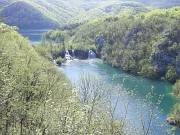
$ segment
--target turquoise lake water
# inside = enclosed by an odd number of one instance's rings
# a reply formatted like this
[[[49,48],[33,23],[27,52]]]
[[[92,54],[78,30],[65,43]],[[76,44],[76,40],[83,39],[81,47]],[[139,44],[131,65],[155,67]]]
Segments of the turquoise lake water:
[[[142,112],[142,117],[144,118],[147,125],[148,125],[150,115],[148,110],[150,110],[152,106],[150,106],[146,108],[142,108],[142,106],[146,104],[151,100],[153,104],[157,103],[157,98],[147,99],[146,96],[152,89],[156,95],[155,97],[157,97],[161,95],[164,95],[161,104],[157,106],[159,107],[156,112],[155,112],[158,118],[156,123],[155,120],[152,124],[152,133],[154,134],[163,135],[167,133],[161,133],[161,130],[158,130],[157,127],[158,124],[164,122],[167,124],[166,121],[166,117],[169,112],[170,112],[171,108],[174,104],[178,102],[178,101],[175,96],[171,93],[173,92],[172,85],[171,83],[148,79],[140,76],[133,75],[116,68],[112,68],[111,66],[104,64],[101,60],[97,59],[98,60],[76,60],[66,63],[62,66],[59,69],[64,72],[71,81],[75,83],[79,80],[80,76],[83,72],[88,72],[92,73],[99,78],[104,81],[107,85],[111,84],[114,87],[118,87],[120,84],[122,92],[123,91],[129,91],[133,90],[135,94],[136,95],[132,97],[128,95],[125,95],[125,98],[128,99],[129,107],[126,119],[132,121],[132,126],[137,125],[137,128],[141,127],[141,126],[140,118],[135,118],[140,115],[136,114]],[[121,100],[118,104],[116,111],[116,118],[120,120],[122,116],[123,118],[123,111],[125,111],[121,108],[126,104],[127,101],[126,101]],[[175,134],[178,135],[180,134],[180,130],[178,129],[177,129]],[[163,127],[163,131],[164,130],[168,129],[165,127]],[[115,100],[111,102],[115,102]],[[158,113],[161,112],[163,113]]]
[[[41,42],[42,34],[45,32],[49,31],[51,29],[19,29],[21,30],[17,31],[25,37],[29,38],[29,40],[30,40],[32,44],[37,44]]]
[[[140,76],[133,75],[116,68],[112,68],[111,66],[104,64],[101,60],[97,59],[98,60],[74,60],[59,67],[60,70],[64,72],[71,81],[76,83],[79,79],[82,72],[90,72],[101,79],[108,86],[110,83],[114,88],[120,85],[122,85],[120,90],[123,91],[129,91],[133,90],[135,94],[134,98],[128,95],[124,95],[126,99],[128,99],[129,106],[128,110],[127,117],[126,119],[132,121],[132,126],[136,126],[134,128],[135,131],[137,126],[138,127],[142,128],[141,123],[139,118],[136,118],[137,114],[137,113],[141,112],[142,116],[145,120],[145,125],[149,120],[149,114],[148,110],[152,107],[148,107],[147,109],[143,109],[143,105],[148,103],[152,99],[153,105],[157,103],[157,99],[156,98],[150,99],[147,99],[146,96],[153,88],[155,95],[156,93],[156,97],[160,95],[164,95],[162,102],[158,107],[156,114],[158,117],[157,122],[153,122],[152,128],[152,132],[156,135],[163,135],[167,133],[161,133],[156,126],[157,126],[157,123],[165,122],[167,125],[166,121],[166,117],[169,112],[170,112],[171,108],[174,104],[178,102],[178,101],[175,96],[171,94],[173,91],[172,86],[173,85],[169,83],[156,80],[147,79]],[[19,30],[19,33],[26,37],[28,37],[31,42],[31,43],[36,44],[40,43],[42,34],[47,31],[49,30],[47,29],[39,29],[37,30]],[[121,101],[118,105],[116,111],[116,118],[120,120],[123,116],[124,112],[123,106],[127,103],[127,101],[119,100]],[[176,129],[175,134],[176,135],[180,135],[180,129]],[[168,128],[164,127],[162,128],[165,130]],[[111,101],[114,102],[116,101]],[[163,113],[158,113],[161,112]]]

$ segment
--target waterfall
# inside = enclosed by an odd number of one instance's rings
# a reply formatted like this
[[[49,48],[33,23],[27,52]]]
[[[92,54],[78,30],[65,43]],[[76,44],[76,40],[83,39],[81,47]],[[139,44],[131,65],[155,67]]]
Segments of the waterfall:
[[[88,57],[88,59],[95,59],[96,57],[95,51],[94,53],[92,50],[89,50]]]
[[[67,50],[66,49],[65,55],[69,55],[69,51]]]
[[[64,59],[67,60],[73,60],[72,56],[70,55],[68,50],[66,50]]]
[[[75,55],[74,50],[72,50],[72,58],[75,59],[76,58]]]

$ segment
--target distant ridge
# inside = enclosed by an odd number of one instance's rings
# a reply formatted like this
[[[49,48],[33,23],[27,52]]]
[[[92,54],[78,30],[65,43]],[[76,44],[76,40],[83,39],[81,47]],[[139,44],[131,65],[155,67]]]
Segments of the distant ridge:
[[[115,2],[113,3],[112,3],[101,6],[98,7],[88,11],[73,18],[70,22],[73,23],[73,22],[78,23],[88,22],[89,21],[100,18],[107,16],[112,16],[117,15],[121,13],[131,13],[136,14],[142,12],[147,12],[151,11],[151,8],[147,7],[144,6],[144,4],[136,2]]]
[[[68,3],[61,0],[40,0],[42,1],[36,0],[11,0],[7,1],[3,0],[0,0],[1,10],[1,17],[5,17],[4,22],[8,24],[9,25],[15,25],[21,28],[27,28],[25,27],[32,28],[50,28],[48,27],[54,28],[58,26],[58,25],[62,25],[66,24],[68,20],[77,15],[81,12],[83,12],[81,9],[70,6]]]
[[[135,13],[143,12],[147,12],[151,9],[143,6],[152,6],[155,8],[169,8],[175,6],[180,6],[180,0],[159,0],[158,2],[155,0],[128,0],[129,2],[125,0],[0,0],[0,17],[4,17],[4,23],[7,23],[9,25],[15,25],[21,28],[54,28],[68,24],[73,23],[90,21],[90,20],[106,16],[118,15],[119,13],[128,12]]]

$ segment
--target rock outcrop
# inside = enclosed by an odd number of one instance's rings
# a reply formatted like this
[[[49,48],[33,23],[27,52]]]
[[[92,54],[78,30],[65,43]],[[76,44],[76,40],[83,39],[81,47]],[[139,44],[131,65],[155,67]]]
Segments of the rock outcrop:
[[[168,66],[172,65],[170,66],[176,67],[176,72],[177,74],[176,79],[179,76],[180,72],[180,61],[179,57],[178,57],[180,53],[179,54],[180,48],[179,43],[180,43],[178,35],[176,29],[172,29],[174,30],[166,30],[163,34],[162,38],[160,39],[160,43],[156,46],[154,54],[152,56],[152,63],[156,68],[158,72],[159,76],[160,77],[165,76],[166,72],[167,74]]]

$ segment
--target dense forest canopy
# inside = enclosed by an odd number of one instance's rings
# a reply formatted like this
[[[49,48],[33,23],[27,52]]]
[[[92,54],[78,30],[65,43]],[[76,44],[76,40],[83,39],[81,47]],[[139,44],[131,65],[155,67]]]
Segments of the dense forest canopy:
[[[75,16],[81,12],[83,12],[81,9],[74,7],[66,2],[56,0],[54,1],[44,0],[38,1],[40,0],[13,0],[15,1],[8,2],[8,3],[1,11],[1,16],[5,18],[4,21],[6,23],[10,25],[17,25],[20,27],[25,28],[29,28],[33,27],[38,28],[44,27],[42,28],[51,28],[56,27],[61,24],[62,25],[66,23],[71,18]],[[1,3],[7,3],[7,2],[2,1]],[[10,11],[14,10],[13,11],[13,12]],[[27,10],[22,10],[25,9]],[[37,13],[37,17],[36,15]]]
[[[113,16],[118,15],[123,13],[127,13],[136,14],[142,12],[148,12],[152,10],[154,8],[149,7],[145,7],[144,4],[135,2],[114,2],[114,3],[102,5],[103,6],[98,7],[83,13],[77,16],[70,20],[70,23],[82,23],[90,21],[96,19],[101,18],[105,16]]]
[[[89,75],[82,79],[88,82],[81,82],[81,88],[86,90],[90,83],[95,89],[101,91],[92,91],[83,97],[82,99],[77,96],[77,91],[64,74],[58,71],[54,63],[48,60],[55,60],[62,64],[65,50],[74,50],[76,55],[83,59],[87,57],[89,50],[93,50],[97,55],[105,63],[128,72],[146,77],[175,83],[174,88],[174,93],[180,98],[180,6],[180,0],[75,0],[0,0],[0,77],[0,132],[5,135],[11,134],[92,134],[96,133],[107,134],[124,134],[123,128],[124,124],[109,116],[113,109],[105,105],[110,104],[108,99],[104,105],[104,100],[107,96],[102,95],[105,89],[100,81],[96,81],[95,77]],[[34,28],[55,28],[43,34],[43,42],[38,46],[31,45],[28,40],[16,32],[18,27],[27,29]],[[170,121],[175,121],[177,126],[180,126],[180,104],[175,104],[173,111],[170,115]],[[107,89],[109,93],[105,93],[110,95],[111,90]]]
[[[53,28],[67,24],[75,22],[86,22],[96,18],[103,17],[109,15],[116,15],[129,10],[130,9],[136,8],[140,6],[151,6],[154,8],[169,8],[175,6],[179,6],[180,2],[177,0],[170,1],[168,0],[161,0],[157,1],[153,0],[146,1],[148,0],[135,0],[127,2],[124,0],[68,0],[40,0],[42,1],[36,0],[0,0],[0,5],[1,9],[0,13],[0,17],[4,17],[4,22],[10,25],[16,25],[21,28]],[[151,8],[144,7],[144,12],[148,12]],[[141,2],[139,3],[134,3],[136,2]],[[123,4],[121,3],[126,2]]]
[[[142,127],[134,129],[129,125],[125,116],[121,121],[115,119],[115,106],[111,106],[111,100],[113,97],[118,103],[126,99],[119,99],[119,97],[127,95],[132,96],[131,93],[127,92],[119,93],[118,91],[122,89],[121,87],[115,88],[112,89],[112,86],[107,86],[98,78],[88,73],[82,75],[77,87],[71,84],[64,74],[57,70],[55,64],[47,60],[47,56],[42,55],[43,49],[44,48],[32,46],[27,39],[16,32],[17,27],[10,27],[4,23],[0,23],[0,66],[0,134],[4,135],[15,134],[28,134],[26,135],[42,134],[46,135],[50,134],[54,135],[55,134],[59,135],[64,134],[72,135],[77,134],[91,134],[108,135],[112,134],[114,135],[118,134],[125,135],[125,131],[122,129],[127,127],[127,133],[143,134],[152,133],[154,126],[159,128],[159,123],[156,123],[157,116],[149,113],[151,118],[148,122],[149,123],[153,122],[153,128],[151,124],[145,125],[150,128],[142,128]],[[145,119],[142,119],[142,115],[137,115],[136,119],[138,118],[144,125]],[[160,132],[170,134],[170,133],[160,127]],[[158,108],[153,108],[148,112],[156,112]],[[149,105],[153,104],[150,100]]]
[[[108,116],[109,111],[104,111],[106,104],[102,104],[105,100],[105,96],[101,90],[106,90],[98,85],[102,82],[95,81],[96,78],[92,76],[88,77],[91,86],[98,88],[91,93],[99,93],[97,94],[88,94],[89,98],[81,96],[81,98],[86,100],[80,100],[77,94],[77,88],[73,86],[64,74],[58,70],[54,63],[47,60],[47,57],[43,57],[38,49],[32,46],[29,41],[16,32],[17,28],[7,26],[6,24],[0,23],[0,93],[0,135],[6,135],[13,134],[24,135],[47,134],[52,135],[59,134],[57,135],[66,134],[91,134],[95,133],[108,134],[113,134],[117,133],[124,135],[124,131],[122,129],[122,123]],[[87,89],[89,85],[84,85]],[[87,83],[83,81],[80,83]],[[109,109],[108,105],[106,109]]]
[[[150,12],[145,13],[153,9],[138,7],[140,9],[132,9],[127,12],[121,14],[117,16],[105,17],[101,19],[96,19],[87,23],[77,23],[72,25],[68,25],[55,30],[49,31],[43,35],[44,40],[43,47],[47,48],[47,51],[50,52],[53,57],[56,58],[64,54],[65,49],[74,49],[77,56],[81,51],[86,53],[90,50],[94,50],[98,56],[102,58],[104,62],[113,66],[114,67],[120,68],[126,71],[141,75],[145,77],[159,79],[172,82],[176,82],[174,86],[175,92],[174,92],[179,98],[180,88],[180,80],[179,82],[180,74],[180,32],[180,8],[176,7],[171,9],[162,9],[154,10]],[[173,124],[180,126],[180,121],[179,117],[180,105],[178,102],[173,108],[173,110],[169,117],[168,121]],[[95,9],[88,11],[91,16],[93,11],[97,10],[97,7]],[[59,46],[53,46],[52,41],[57,44]],[[81,18],[74,17],[78,20]],[[177,1],[173,1],[170,5],[174,2],[179,2]],[[83,18],[85,18],[86,12]],[[51,41],[49,44],[47,41]]]
[[[80,24],[75,27],[66,27],[62,28],[52,31],[47,32],[44,36],[46,40],[50,39],[59,44],[59,47],[51,49],[51,52],[56,56],[62,54],[63,48],[72,48],[76,50],[82,50],[87,51],[90,49],[96,50],[97,54],[107,63],[112,65],[114,67],[118,67],[124,70],[128,71],[148,77],[153,78],[157,78],[174,82],[176,79],[180,77],[179,62],[180,43],[179,38],[179,34],[180,10],[178,6],[176,8],[160,10],[156,10],[146,13],[138,14],[134,16],[130,14],[124,14],[114,17],[106,17],[102,19],[90,21],[90,23]],[[67,47],[63,47],[64,44]]]

